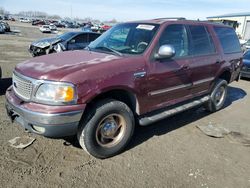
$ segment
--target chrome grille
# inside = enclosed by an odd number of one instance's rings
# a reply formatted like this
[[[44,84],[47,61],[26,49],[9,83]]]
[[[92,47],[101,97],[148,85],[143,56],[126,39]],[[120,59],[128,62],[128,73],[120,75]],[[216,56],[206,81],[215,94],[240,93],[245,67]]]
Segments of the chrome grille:
[[[15,74],[13,74],[13,87],[16,94],[20,97],[25,100],[30,100],[31,98],[33,86],[32,82]]]

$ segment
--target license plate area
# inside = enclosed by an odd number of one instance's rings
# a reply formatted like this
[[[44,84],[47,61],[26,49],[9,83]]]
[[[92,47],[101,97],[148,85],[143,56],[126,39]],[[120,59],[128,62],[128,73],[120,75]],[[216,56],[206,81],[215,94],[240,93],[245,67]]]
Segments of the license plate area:
[[[7,105],[6,104],[6,108],[7,114],[11,121],[13,123],[16,118],[20,116],[12,109]]]

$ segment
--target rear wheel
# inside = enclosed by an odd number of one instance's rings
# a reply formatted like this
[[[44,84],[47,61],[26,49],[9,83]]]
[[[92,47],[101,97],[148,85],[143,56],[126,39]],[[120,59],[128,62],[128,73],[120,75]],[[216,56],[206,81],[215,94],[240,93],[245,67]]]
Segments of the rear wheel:
[[[222,79],[218,79],[218,80],[215,85],[210,97],[210,100],[206,103],[205,107],[207,111],[214,112],[220,110],[224,105],[227,95],[227,81],[226,81]]]
[[[113,100],[104,100],[95,104],[91,111],[85,116],[85,120],[81,123],[81,127],[78,133],[78,140],[80,145],[84,149],[90,154],[97,158],[106,158],[111,157],[121,152],[126,146],[129,142],[133,134],[134,130],[134,119],[133,114],[129,107],[124,103],[119,101]]]

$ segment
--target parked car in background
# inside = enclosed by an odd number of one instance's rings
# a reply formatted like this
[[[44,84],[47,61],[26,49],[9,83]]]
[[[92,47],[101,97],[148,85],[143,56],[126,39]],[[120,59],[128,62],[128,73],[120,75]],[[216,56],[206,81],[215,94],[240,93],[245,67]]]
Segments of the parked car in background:
[[[43,33],[51,33],[51,30],[49,25],[43,25],[41,26],[40,26],[39,30]]]
[[[3,21],[0,21],[0,24],[3,28],[5,32],[10,32],[11,31],[10,27],[8,23]]]
[[[4,26],[0,24],[0,34],[6,33],[5,32]]]
[[[113,156],[123,151],[131,139],[137,121],[139,125],[146,126],[170,116],[192,108],[196,106],[203,105],[209,112],[215,112],[223,108],[227,95],[228,84],[238,79],[242,64],[242,54],[240,44],[234,29],[224,25],[198,21],[192,21],[180,19],[162,19],[124,23],[114,26],[90,44],[86,50],[67,52],[38,57],[26,61],[16,66],[13,73],[13,85],[6,91],[6,110],[11,120],[18,123],[31,132],[49,137],[59,137],[73,135],[77,135],[79,143],[88,153],[98,158],[105,158]],[[67,44],[75,44],[78,39],[72,38]]]
[[[38,25],[46,25],[45,21],[43,20],[34,20],[32,21],[32,25],[35,25],[33,26]]]
[[[30,19],[24,18],[20,18],[19,21],[23,23],[30,23],[32,21]]]
[[[58,28],[65,28],[65,25],[61,23],[57,22],[53,24]]]
[[[29,48],[29,52],[34,56],[38,56],[56,52],[72,50],[76,50],[83,49],[91,42],[97,38],[102,34],[91,32],[68,32],[53,38],[47,38],[36,41],[31,44]]]
[[[250,40],[247,40],[244,44],[245,50],[246,50],[250,49]]]
[[[100,29],[100,25],[99,24],[95,24],[91,26],[91,30],[94,32],[98,32]]]
[[[243,67],[242,67],[240,76],[244,78],[250,78],[250,50],[249,50],[245,52],[243,56]]]
[[[100,27],[100,31],[103,32],[104,32],[110,29],[112,27],[108,25],[103,25]]]
[[[66,28],[70,28],[74,29],[75,28],[79,28],[79,25],[78,25],[74,23],[68,22],[70,23],[66,23],[65,26]]]
[[[49,24],[49,27],[51,31],[57,31],[57,27],[53,24]]]

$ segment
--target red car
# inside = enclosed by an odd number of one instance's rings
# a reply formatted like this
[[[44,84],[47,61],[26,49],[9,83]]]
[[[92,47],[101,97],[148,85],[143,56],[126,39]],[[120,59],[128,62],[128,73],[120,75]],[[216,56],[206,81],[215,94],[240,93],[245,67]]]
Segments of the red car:
[[[60,137],[70,135],[77,135],[80,145],[89,153],[98,158],[104,158],[113,156],[121,152],[131,140],[136,124],[145,126],[175,114],[203,104],[207,110],[213,112],[222,109],[227,95],[227,85],[238,79],[242,64],[242,54],[240,44],[233,28],[218,24],[180,19],[161,19],[151,20],[118,24],[110,29],[94,41],[84,50],[64,52],[37,57],[17,65],[13,74],[13,84],[6,92],[6,108],[11,120],[17,122],[31,132],[49,137]]]
[[[109,30],[112,26],[107,25],[103,25],[99,28],[104,31],[105,31]]]

